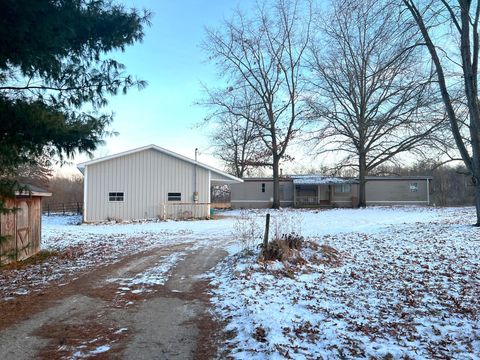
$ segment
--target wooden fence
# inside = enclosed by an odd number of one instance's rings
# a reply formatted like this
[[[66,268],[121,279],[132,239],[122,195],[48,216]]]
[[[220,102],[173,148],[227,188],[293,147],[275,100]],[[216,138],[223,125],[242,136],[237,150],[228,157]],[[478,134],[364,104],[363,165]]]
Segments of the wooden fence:
[[[52,214],[60,214],[64,215],[69,214],[77,214],[81,215],[83,212],[83,202],[69,202],[65,203],[64,202],[60,203],[43,203],[43,214],[49,216]]]

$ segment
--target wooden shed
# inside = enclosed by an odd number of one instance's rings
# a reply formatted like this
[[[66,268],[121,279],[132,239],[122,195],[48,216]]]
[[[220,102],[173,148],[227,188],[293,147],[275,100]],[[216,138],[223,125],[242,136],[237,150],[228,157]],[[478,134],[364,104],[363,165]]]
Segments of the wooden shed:
[[[0,241],[0,265],[4,265],[14,261],[21,261],[39,252],[41,247],[41,217],[42,213],[41,204],[42,198],[46,196],[51,196],[51,193],[32,185],[24,185],[29,190],[24,190],[16,193],[15,198],[5,201],[8,208],[16,209],[16,211],[0,215],[0,235],[5,238]]]

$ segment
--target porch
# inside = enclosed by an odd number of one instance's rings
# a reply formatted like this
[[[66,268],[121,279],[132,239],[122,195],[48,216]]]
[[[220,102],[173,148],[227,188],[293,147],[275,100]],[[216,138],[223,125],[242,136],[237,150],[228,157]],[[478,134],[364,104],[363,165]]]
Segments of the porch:
[[[305,175],[303,176],[297,176],[293,178],[294,188],[294,207],[314,207],[318,208],[323,207],[349,207],[356,206],[357,198],[356,194],[357,190],[353,185],[358,183],[355,179],[347,178],[327,177],[315,175]]]
[[[329,207],[333,206],[332,201],[334,188],[330,185],[295,185],[294,192],[294,207]]]

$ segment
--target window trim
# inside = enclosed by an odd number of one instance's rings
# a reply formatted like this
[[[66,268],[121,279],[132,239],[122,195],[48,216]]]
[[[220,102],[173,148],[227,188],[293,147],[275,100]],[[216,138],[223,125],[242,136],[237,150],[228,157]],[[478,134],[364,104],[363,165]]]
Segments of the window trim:
[[[170,202],[181,202],[182,197],[182,193],[180,192],[168,192],[167,195],[167,201]]]
[[[108,195],[108,202],[118,203],[119,202],[124,202],[125,200],[125,192],[123,191],[109,191],[107,197]],[[121,199],[121,200],[119,199],[120,197]],[[116,195],[111,195],[114,194]],[[122,195],[119,195],[120,194]]]

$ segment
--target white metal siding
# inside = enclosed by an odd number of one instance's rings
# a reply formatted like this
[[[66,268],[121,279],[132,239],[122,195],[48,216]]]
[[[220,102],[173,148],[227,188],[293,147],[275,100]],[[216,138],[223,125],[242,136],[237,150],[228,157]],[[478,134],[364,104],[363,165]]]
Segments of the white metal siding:
[[[198,203],[207,204],[211,201],[208,196],[209,192],[209,171],[203,168],[174,157],[152,149],[146,150],[86,166],[85,197],[86,211],[84,220],[88,222],[109,219],[125,220],[151,218],[162,216],[165,208],[163,204],[173,204],[167,200],[169,192],[180,192],[182,197],[182,203],[193,203],[193,192],[198,190]],[[110,202],[108,198],[108,192],[124,192],[124,202]],[[201,213],[197,213],[199,217],[208,216],[209,206],[205,205]],[[197,174],[197,185],[195,190],[194,177],[196,167]]]

